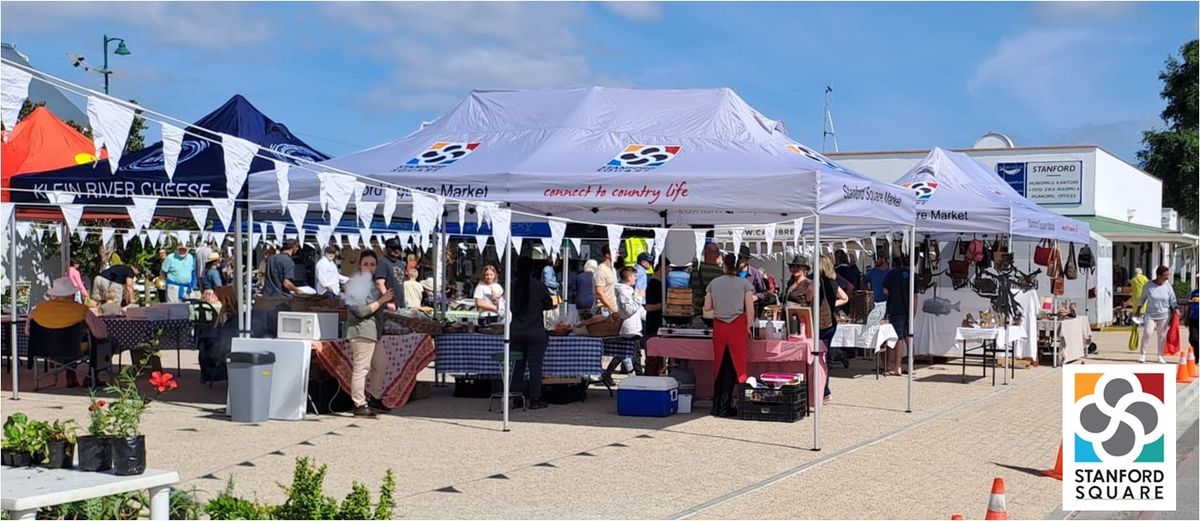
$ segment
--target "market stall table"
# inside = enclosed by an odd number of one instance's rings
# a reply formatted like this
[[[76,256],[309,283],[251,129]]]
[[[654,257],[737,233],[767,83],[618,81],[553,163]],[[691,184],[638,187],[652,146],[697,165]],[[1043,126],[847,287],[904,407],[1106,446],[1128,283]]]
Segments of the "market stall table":
[[[4,467],[0,472],[0,507],[14,519],[34,519],[39,508],[148,489],[150,497],[150,520],[165,520],[169,518],[171,486],[179,483],[179,475],[174,471],[148,468],[140,475],[119,476],[109,472],[84,472],[67,469],[51,469],[36,467]]]
[[[160,352],[167,349],[175,349],[177,353],[177,366],[181,369],[181,350],[194,348],[193,323],[190,319],[146,320],[142,319],[132,319],[116,316],[104,316],[103,319],[108,331],[112,354],[117,355],[125,351],[134,351],[158,337],[159,344],[153,349]],[[162,336],[157,336],[160,330]]]
[[[893,348],[899,340],[894,327],[888,323],[881,323],[868,327],[862,324],[839,323],[831,344],[830,348],[855,349],[859,350],[870,351],[875,361],[876,379],[880,374],[879,353],[884,347]]]
[[[503,336],[473,333],[440,334],[434,341],[436,356],[436,371],[443,374],[499,377],[501,373],[500,367],[492,358],[492,354],[503,350],[504,340]],[[604,338],[573,336],[550,336],[543,364],[544,377],[566,378],[583,377],[599,377],[603,371],[601,360],[604,350]]]
[[[1052,342],[1057,342],[1058,347],[1054,359],[1055,367],[1060,363],[1068,363],[1085,357],[1090,337],[1090,327],[1085,316],[1066,319],[1060,319],[1056,321],[1052,319],[1042,319],[1037,322],[1039,333],[1045,332],[1051,336]],[[1054,334],[1057,326],[1057,335]]]
[[[1003,354],[1005,362],[1012,368],[1012,377],[1015,377],[1015,364],[1010,363],[1013,353],[1013,343],[1025,339],[1026,335],[1022,327],[1011,325],[1005,328],[976,328],[960,327],[956,329],[955,342],[961,342],[962,348],[961,355],[963,372],[961,381],[966,382],[967,357],[982,357],[983,376],[986,377],[988,361],[995,365],[997,354]],[[1006,385],[1009,373],[1004,373]],[[978,344],[970,348],[967,343]],[[977,350],[981,350],[980,354],[971,354]],[[995,372],[993,372],[993,386],[995,383]]]
[[[434,359],[434,341],[428,334],[414,333],[402,335],[383,335],[379,341],[377,348],[382,350],[387,359],[387,366],[382,377],[383,381],[380,386],[384,390],[379,398],[388,408],[400,408],[407,402],[416,384],[418,375]],[[352,374],[352,354],[348,340],[312,340],[312,347],[318,361],[326,372],[334,376],[342,390],[349,393]],[[367,388],[372,388],[375,382],[368,379]]]
[[[654,337],[647,340],[647,355],[687,360],[696,380],[696,400],[712,400],[714,379],[713,343],[710,338]],[[748,345],[748,356],[747,375],[754,376],[767,372],[786,373],[802,373],[808,381],[809,362],[812,358],[812,342],[808,339],[791,340],[751,340]],[[824,357],[820,357],[821,377],[811,385],[809,389],[823,389],[827,370]],[[809,392],[809,405],[814,405],[821,392]]]

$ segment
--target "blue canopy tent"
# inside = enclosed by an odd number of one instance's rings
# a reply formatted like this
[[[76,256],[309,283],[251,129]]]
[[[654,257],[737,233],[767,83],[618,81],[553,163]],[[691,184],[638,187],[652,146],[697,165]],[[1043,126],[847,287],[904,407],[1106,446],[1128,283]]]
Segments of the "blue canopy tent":
[[[115,174],[110,174],[108,165],[103,162],[75,166],[47,172],[13,177],[12,201],[16,203],[47,203],[47,193],[57,191],[77,193],[74,202],[79,204],[124,206],[131,204],[130,196],[159,196],[161,206],[185,206],[203,204],[194,198],[221,198],[227,196],[224,157],[219,142],[221,138],[208,130],[249,140],[271,151],[311,160],[315,162],[327,160],[329,156],[317,151],[291,133],[286,126],[267,117],[241,95],[235,95],[220,107],[197,121],[185,131],[174,175],[170,180],[165,173],[162,142],[158,142],[140,151],[124,155]],[[251,165],[250,172],[274,169],[272,161],[256,156]],[[278,160],[294,162],[283,155],[273,154]]]

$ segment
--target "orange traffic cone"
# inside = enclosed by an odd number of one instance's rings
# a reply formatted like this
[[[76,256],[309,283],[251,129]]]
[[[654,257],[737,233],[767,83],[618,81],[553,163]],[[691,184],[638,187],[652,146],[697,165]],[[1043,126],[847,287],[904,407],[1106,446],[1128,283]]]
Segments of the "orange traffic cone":
[[[964,517],[960,514],[953,514],[950,518],[951,521],[962,520],[964,520]]]
[[[1004,481],[1002,477],[995,477],[993,484],[986,514],[984,520],[1008,520],[1005,499]]]
[[[1197,370],[1195,350],[1194,348],[1189,346],[1188,350],[1187,359],[1187,366],[1189,377],[1194,378],[1198,376]]]
[[[1177,364],[1177,377],[1176,384],[1187,384],[1193,380],[1189,375],[1188,367],[1182,358],[1184,353],[1180,353],[1181,360]]]
[[[1063,461],[1063,448],[1061,440],[1059,447],[1054,468],[1050,469],[1045,469],[1040,471],[1043,476],[1051,477],[1060,481],[1064,478],[1062,477]]]

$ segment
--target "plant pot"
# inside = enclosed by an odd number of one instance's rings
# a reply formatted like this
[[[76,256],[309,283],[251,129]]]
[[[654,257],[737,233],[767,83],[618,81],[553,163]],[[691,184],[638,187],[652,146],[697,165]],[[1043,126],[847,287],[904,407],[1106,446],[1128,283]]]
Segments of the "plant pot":
[[[14,452],[12,455],[12,466],[18,467],[22,467],[31,466],[33,462],[32,454],[24,452]]]
[[[48,461],[44,466],[51,468],[60,468],[69,469],[74,467],[74,462],[75,446],[67,441],[51,441],[48,445],[49,456]]]
[[[111,438],[113,472],[117,475],[134,475],[141,474],[145,471],[146,465],[145,439],[144,435],[129,437],[115,437]]]
[[[112,467],[111,436],[82,436],[77,438],[79,457],[79,470],[94,472],[108,471]]]
[[[0,463],[4,466],[13,466],[13,452],[8,449],[0,449]]]
[[[31,466],[48,467],[47,461],[48,459],[47,453],[47,449],[44,449],[37,452],[32,453],[31,456],[32,461]]]

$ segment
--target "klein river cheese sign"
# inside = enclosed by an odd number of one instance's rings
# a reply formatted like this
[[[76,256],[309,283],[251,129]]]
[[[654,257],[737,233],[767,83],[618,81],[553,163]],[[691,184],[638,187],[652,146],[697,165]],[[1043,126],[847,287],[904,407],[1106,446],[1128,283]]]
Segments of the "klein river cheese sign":
[[[1020,194],[1035,203],[1045,205],[1082,205],[1083,179],[1082,161],[1060,161],[1056,162],[997,163],[996,173]]]

